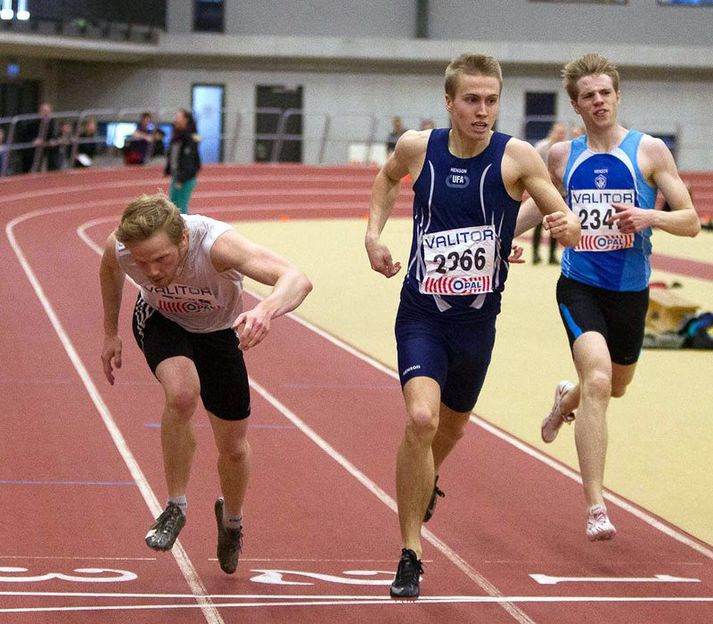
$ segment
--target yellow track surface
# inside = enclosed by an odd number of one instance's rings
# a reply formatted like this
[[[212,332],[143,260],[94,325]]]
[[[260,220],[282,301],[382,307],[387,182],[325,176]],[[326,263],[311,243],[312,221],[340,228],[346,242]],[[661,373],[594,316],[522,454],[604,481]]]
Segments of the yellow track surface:
[[[609,447],[605,487],[654,513],[709,544],[713,544],[713,472],[710,467],[713,444],[713,351],[667,350],[644,350],[634,381],[625,397],[612,400],[608,413]],[[546,265],[532,266],[529,242],[521,241],[528,263],[511,267],[498,324],[496,345],[489,374],[475,411],[486,420],[578,471],[572,427],[564,427],[556,441],[549,446],[540,441],[539,424],[550,408],[556,383],[561,379],[577,379],[553,295],[560,268]],[[396,370],[396,358],[393,328],[402,274],[389,280],[371,271],[363,246],[365,220],[315,220],[242,222],[236,226],[243,234],[291,259],[309,275],[316,288],[299,310],[299,315]],[[654,234],[654,249],[658,253],[711,263],[713,259],[713,234],[703,231],[696,239],[678,238],[659,232]],[[680,294],[700,305],[703,311],[713,311],[713,282],[655,270],[651,280],[682,283]],[[411,219],[392,219],[383,233],[395,259],[407,263],[411,232]],[[251,282],[247,288],[265,292]]]

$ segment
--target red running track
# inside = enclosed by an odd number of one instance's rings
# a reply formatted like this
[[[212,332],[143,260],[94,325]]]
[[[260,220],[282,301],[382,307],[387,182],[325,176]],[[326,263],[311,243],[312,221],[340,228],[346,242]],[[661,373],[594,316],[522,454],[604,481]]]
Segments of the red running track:
[[[317,329],[290,316],[276,322],[267,341],[246,355],[254,394],[250,437],[255,459],[247,506],[245,550],[237,574],[227,577],[217,566],[212,505],[218,490],[211,433],[204,416],[195,418],[199,445],[190,486],[188,522],[173,553],[160,555],[146,548],[142,537],[165,500],[157,423],[163,398],[130,336],[129,321],[133,293],[127,284],[122,320],[126,362],[113,389],[104,380],[99,360],[102,336],[97,251],[129,199],[165,184],[155,169],[122,169],[0,180],[0,213],[6,234],[0,248],[2,287],[0,302],[0,386],[5,406],[2,424],[0,478],[0,621],[16,622],[256,622],[507,622],[708,623],[713,621],[713,549],[611,494],[609,505],[620,533],[613,543],[589,544],[584,537],[580,487],[565,468],[476,418],[441,475],[447,494],[428,526],[422,599],[414,603],[391,602],[387,593],[400,547],[394,500],[394,457],[403,426],[402,398],[393,373]],[[193,201],[193,210],[229,220],[290,214],[315,217],[364,214],[373,170],[283,167],[207,167]],[[397,210],[407,211],[406,193]]]

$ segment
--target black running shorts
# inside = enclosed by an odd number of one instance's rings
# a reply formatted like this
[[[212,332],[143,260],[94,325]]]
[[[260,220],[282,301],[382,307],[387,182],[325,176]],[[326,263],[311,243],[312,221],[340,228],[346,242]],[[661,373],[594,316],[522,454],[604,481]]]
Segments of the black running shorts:
[[[557,285],[556,294],[559,311],[566,329],[571,349],[578,336],[591,330],[599,333],[606,339],[612,362],[622,365],[632,365],[638,360],[644,337],[645,319],[648,306],[648,288],[641,291],[612,291],[591,286],[560,275]]]
[[[228,329],[206,333],[189,332],[173,321],[169,320],[145,302],[140,294],[135,305],[132,325],[135,338],[153,374],[162,361],[171,357],[185,356],[194,362],[200,382],[200,394],[205,408],[217,417],[224,420],[241,420],[250,416],[250,399],[248,379],[242,352],[238,348],[239,342],[234,330]]]

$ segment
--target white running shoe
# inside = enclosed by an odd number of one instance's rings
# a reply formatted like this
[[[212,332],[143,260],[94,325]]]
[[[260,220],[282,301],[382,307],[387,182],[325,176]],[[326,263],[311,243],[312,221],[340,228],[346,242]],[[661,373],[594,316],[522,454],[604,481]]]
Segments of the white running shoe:
[[[542,440],[546,443],[552,443],[556,438],[560,428],[564,422],[571,423],[575,418],[574,413],[562,414],[560,410],[560,404],[565,394],[574,387],[574,383],[564,380],[559,382],[556,388],[553,405],[551,411],[542,422],[541,429],[541,434]]]
[[[593,541],[612,540],[616,534],[616,529],[609,519],[605,505],[595,505],[590,508],[588,514],[586,528],[586,533],[589,540]]]

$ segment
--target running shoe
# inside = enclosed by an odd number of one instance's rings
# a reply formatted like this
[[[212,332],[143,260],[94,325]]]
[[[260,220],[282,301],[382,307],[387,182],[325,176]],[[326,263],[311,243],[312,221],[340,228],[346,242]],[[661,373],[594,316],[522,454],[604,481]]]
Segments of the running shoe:
[[[169,502],[166,508],[161,514],[145,536],[145,541],[148,546],[154,550],[163,551],[167,551],[172,548],[178,536],[186,521],[186,517],[177,504]]]
[[[423,521],[424,523],[429,521],[433,515],[436,505],[438,497],[445,497],[445,493],[437,486],[438,476],[436,475],[435,479],[434,488],[426,510],[424,516]]]
[[[391,586],[390,592],[391,598],[418,598],[420,578],[423,573],[423,569],[422,564],[413,550],[403,548],[394,581]]]
[[[217,549],[217,556],[221,569],[228,574],[232,574],[236,571],[242,546],[242,527],[235,529],[225,528],[223,520],[223,511],[224,499],[221,497],[216,500],[214,509],[216,518],[218,534]]]
[[[614,538],[616,534],[616,529],[609,519],[605,505],[595,505],[590,508],[588,514],[586,528],[586,533],[589,540],[594,541],[610,540]]]
[[[574,383],[564,380],[559,382],[556,388],[553,406],[550,412],[542,422],[541,429],[541,434],[542,440],[546,443],[550,443],[555,440],[563,423],[571,423],[575,418],[574,413],[562,414],[560,410],[560,406],[562,399],[566,393],[574,387]]]

